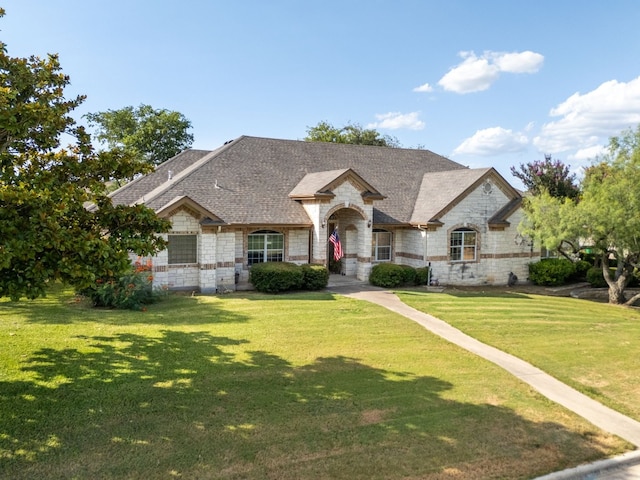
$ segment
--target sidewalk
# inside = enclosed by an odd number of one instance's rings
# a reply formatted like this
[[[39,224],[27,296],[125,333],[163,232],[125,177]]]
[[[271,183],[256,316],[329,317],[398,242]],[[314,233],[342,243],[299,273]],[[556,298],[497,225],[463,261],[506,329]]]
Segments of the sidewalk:
[[[330,287],[333,292],[349,297],[377,304],[414,321],[433,333],[503,368],[551,400],[569,409],[603,430],[611,432],[640,448],[640,423],[605,406],[550,376],[541,370],[526,362],[479,341],[465,334],[445,322],[402,303],[396,295],[389,291],[361,284]],[[566,471],[567,476],[561,476],[564,472],[559,472],[540,478],[545,480],[586,479],[592,480],[601,479],[640,479],[640,452],[632,452],[617,462],[613,459],[595,463],[590,471],[583,471],[589,466],[582,466],[580,471]],[[631,465],[639,466],[635,471],[631,466],[628,472],[615,470],[618,474],[627,475],[614,477],[610,468]]]

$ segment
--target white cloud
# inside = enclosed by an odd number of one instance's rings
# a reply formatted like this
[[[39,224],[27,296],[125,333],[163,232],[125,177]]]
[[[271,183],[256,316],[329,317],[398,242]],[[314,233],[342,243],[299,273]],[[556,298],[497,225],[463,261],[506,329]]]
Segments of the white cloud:
[[[431,92],[433,91],[433,87],[428,83],[426,83],[424,84],[414,88],[413,91],[415,92],[419,92],[423,93],[427,92]]]
[[[488,51],[479,56],[472,52],[460,52],[459,56],[464,60],[459,64],[448,71],[437,83],[446,90],[462,94],[487,90],[499,77],[501,73],[536,73],[541,67],[544,59],[542,55],[531,51],[508,53]]]
[[[529,141],[526,135],[507,129],[500,127],[493,127],[477,131],[473,136],[466,139],[454,150],[453,155],[468,155],[493,156],[508,153],[522,152],[528,148]]]
[[[621,131],[640,123],[640,76],[628,82],[608,81],[600,85],[596,89],[584,94],[576,93],[550,111],[550,116],[561,118],[543,125],[539,134],[534,140],[534,144],[542,151],[553,153],[576,149],[582,150],[608,143],[609,136],[618,135]]]
[[[523,73],[535,73],[540,70],[544,61],[544,56],[538,53],[528,51],[517,53],[499,53],[493,54],[495,63],[497,65],[501,72],[505,72],[518,74]]]
[[[366,128],[378,128],[394,130],[401,129],[420,130],[425,127],[425,123],[419,119],[419,112],[414,112],[403,114],[399,112],[391,112],[387,113],[374,115],[378,121],[368,124]]]
[[[602,145],[596,145],[589,147],[583,148],[579,150],[573,154],[568,156],[569,161],[574,161],[585,163],[590,160],[593,160],[607,153],[606,147]]]

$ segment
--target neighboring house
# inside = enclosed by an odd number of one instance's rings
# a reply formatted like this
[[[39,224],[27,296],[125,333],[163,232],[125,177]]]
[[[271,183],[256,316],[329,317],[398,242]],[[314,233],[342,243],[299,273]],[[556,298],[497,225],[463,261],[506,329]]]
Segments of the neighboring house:
[[[115,204],[143,203],[173,223],[166,249],[153,258],[155,285],[209,292],[246,285],[252,263],[268,261],[328,264],[332,245],[327,241],[334,228],[338,230],[344,253],[341,264],[342,274],[366,280],[373,265],[384,261],[418,267],[431,264],[433,277],[441,284],[477,285],[488,284],[506,284],[511,271],[523,280],[528,276],[527,264],[540,258],[516,230],[522,216],[520,193],[492,168],[470,169],[429,151],[328,143],[282,140],[242,136],[213,151],[188,150],[158,166],[153,173],[137,179],[114,192],[111,197]]]

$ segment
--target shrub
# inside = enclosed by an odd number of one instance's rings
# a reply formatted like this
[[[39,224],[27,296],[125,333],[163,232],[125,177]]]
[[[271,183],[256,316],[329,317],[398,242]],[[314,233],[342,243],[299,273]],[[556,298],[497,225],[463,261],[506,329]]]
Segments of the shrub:
[[[429,267],[421,267],[416,269],[415,284],[416,285],[426,285],[429,279]]]
[[[593,267],[588,270],[586,274],[586,278],[591,287],[599,288],[608,287],[603,275],[602,267]]]
[[[402,269],[402,284],[405,285],[410,285],[408,284],[414,285],[416,280],[416,271],[413,267],[406,265],[399,265]]]
[[[154,292],[152,286],[153,277],[151,273],[151,263],[143,264],[138,260],[130,271],[117,278],[113,277],[105,277],[97,279],[94,285],[79,292],[91,300],[94,306],[120,309],[139,310],[144,309],[144,305],[150,304],[156,301],[159,297]]]
[[[587,273],[590,268],[592,268],[593,264],[587,261],[583,260],[579,260],[574,263],[575,271],[571,276],[572,280],[580,281],[584,281],[587,277]]]
[[[399,265],[388,263],[382,263],[376,265],[373,267],[368,281],[373,285],[385,288],[391,288],[407,284],[415,284],[416,272],[414,268],[406,265]]]
[[[564,284],[571,276],[575,271],[575,267],[574,263],[567,259],[561,258],[544,259],[538,262],[529,264],[529,277],[532,282],[538,285],[555,286]]]
[[[284,262],[267,262],[263,263],[258,263],[251,266],[249,280],[258,291],[266,293],[277,293],[295,289],[301,288],[303,284],[304,276],[302,268],[294,263]]]
[[[326,288],[329,278],[329,272],[325,266],[322,265],[306,264],[301,266],[303,275],[302,288],[306,290],[320,290]]]

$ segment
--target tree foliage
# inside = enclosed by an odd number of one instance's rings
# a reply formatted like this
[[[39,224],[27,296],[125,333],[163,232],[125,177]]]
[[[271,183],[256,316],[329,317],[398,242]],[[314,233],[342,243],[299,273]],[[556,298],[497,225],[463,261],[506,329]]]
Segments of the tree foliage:
[[[587,169],[581,183],[580,194],[577,198],[563,198],[553,197],[546,191],[526,199],[524,204],[526,216],[525,222],[521,227],[523,232],[535,238],[548,248],[554,248],[566,241],[574,245],[587,244],[599,251],[604,278],[609,286],[609,299],[611,303],[623,303],[632,304],[640,299],[640,294],[626,300],[625,289],[632,278],[634,270],[640,267],[640,184],[640,125],[634,130],[623,132],[621,136],[611,138],[607,154],[602,161]],[[616,268],[613,273],[609,270],[610,258],[616,259]]]
[[[130,177],[145,170],[132,156],[119,149],[98,153],[93,150],[89,137],[82,127],[77,126],[70,114],[85,98],[81,96],[70,99],[64,98],[64,89],[69,83],[69,78],[63,74],[57,56],[20,58],[9,57],[5,44],[0,42],[0,296],[34,298],[43,295],[52,280],[61,280],[80,288],[88,287],[97,277],[114,276],[130,267],[128,251],[147,256],[166,245],[155,233],[167,231],[169,224],[145,206],[113,206],[105,191],[105,181],[114,177]],[[74,138],[74,143],[66,148],[60,147],[63,133]],[[85,208],[92,203],[95,208]]]
[[[193,135],[189,133],[191,122],[184,117],[181,113],[164,109],[155,109],[148,105],[143,104],[136,108],[130,106],[115,110],[85,114],[90,127],[95,128],[95,138],[111,149],[119,147],[131,152],[142,161],[156,166],[191,146],[193,142]]]
[[[522,181],[526,189],[533,195],[540,195],[544,189],[553,197],[564,198],[562,197],[576,198],[579,192],[579,188],[576,184],[576,175],[570,173],[569,167],[558,160],[553,161],[550,156],[545,156],[545,161],[536,161],[525,164],[520,164],[519,168],[511,167],[511,173],[516,177]]]
[[[338,128],[325,121],[321,121],[316,125],[312,127],[307,127],[307,136],[303,139],[307,141],[336,143],[379,146],[388,147],[399,148],[400,144],[397,138],[387,135],[383,135],[373,129],[366,129],[358,124],[348,124],[342,128]]]

